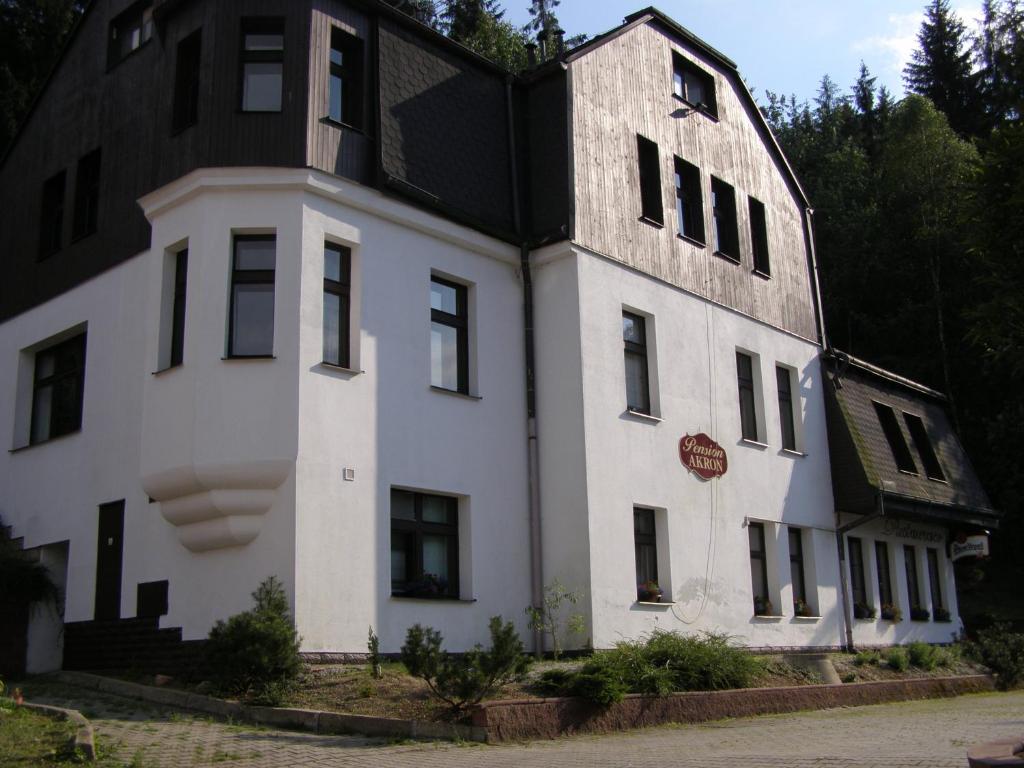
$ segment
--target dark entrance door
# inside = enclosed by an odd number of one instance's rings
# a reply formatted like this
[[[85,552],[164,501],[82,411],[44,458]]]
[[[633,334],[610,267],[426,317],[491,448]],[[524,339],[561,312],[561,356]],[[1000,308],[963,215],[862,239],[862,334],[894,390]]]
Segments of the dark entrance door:
[[[119,619],[120,613],[123,542],[124,500],[101,505],[99,509],[95,609],[94,616],[96,620]]]

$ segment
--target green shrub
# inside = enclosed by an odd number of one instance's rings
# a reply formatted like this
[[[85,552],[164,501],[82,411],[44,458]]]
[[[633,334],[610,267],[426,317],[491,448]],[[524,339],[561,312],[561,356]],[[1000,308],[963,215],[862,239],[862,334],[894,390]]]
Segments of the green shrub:
[[[897,671],[906,671],[909,667],[910,661],[906,650],[902,648],[892,648],[885,654],[885,659],[889,667]]]
[[[939,655],[936,647],[920,641],[916,641],[908,644],[906,648],[911,666],[928,671],[934,670],[939,664]]]
[[[578,695],[604,705],[619,700],[624,693],[663,695],[674,691],[713,690],[747,687],[762,667],[761,662],[749,652],[732,644],[727,635],[711,633],[687,636],[672,632],[657,630],[642,640],[619,642],[614,649],[597,654],[574,673],[555,669],[542,676],[541,687],[545,691],[562,695]]]
[[[260,584],[253,594],[255,605],[253,609],[232,616],[226,621],[218,621],[210,632],[205,648],[205,655],[216,691],[224,695],[237,695],[254,703],[274,705],[280,702],[288,688],[300,671],[299,640],[288,613],[287,599],[279,581],[272,576]]]
[[[443,637],[437,630],[417,624],[408,629],[406,641],[401,650],[401,659],[410,674],[424,680],[433,694],[457,711],[475,704],[504,685],[524,675],[530,663],[517,632],[511,622],[503,622],[500,616],[490,618],[491,647],[485,650],[479,645],[465,654],[453,655],[442,650]]]
[[[1024,634],[1011,632],[1007,624],[998,624],[979,632],[977,641],[970,645],[970,654],[996,674],[998,686],[1005,690],[1015,686],[1024,680]]]
[[[878,665],[881,660],[881,656],[878,651],[872,650],[867,650],[856,653],[853,663],[857,666],[874,665]]]

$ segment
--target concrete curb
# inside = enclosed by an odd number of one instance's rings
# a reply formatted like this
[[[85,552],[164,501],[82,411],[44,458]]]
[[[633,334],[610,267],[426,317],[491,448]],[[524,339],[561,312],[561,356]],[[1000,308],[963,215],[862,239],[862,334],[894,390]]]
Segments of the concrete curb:
[[[72,749],[77,751],[88,761],[95,761],[96,757],[94,731],[91,724],[79,711],[52,706],[25,702],[18,706],[52,718],[69,721],[76,727],[76,733],[72,738],[69,745]]]
[[[968,763],[971,768],[987,768],[999,766],[1024,766],[1024,758],[1019,757],[1024,751],[1024,744],[1021,739],[1012,739],[1003,741],[991,742],[975,746],[968,750]]]
[[[251,706],[194,693],[166,688],[158,688],[82,672],[63,672],[50,673],[46,678],[78,687],[211,715],[219,719],[306,731],[323,735],[352,734],[398,738],[486,742],[488,738],[486,729],[474,726],[337,713],[304,709]]]

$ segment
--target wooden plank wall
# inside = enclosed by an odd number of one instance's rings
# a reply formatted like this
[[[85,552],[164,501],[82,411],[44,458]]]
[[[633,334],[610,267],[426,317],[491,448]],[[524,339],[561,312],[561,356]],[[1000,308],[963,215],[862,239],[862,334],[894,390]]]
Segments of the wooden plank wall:
[[[816,340],[811,283],[802,224],[802,208],[727,75],[649,25],[640,25],[571,63],[576,217],[575,242],[679,287],[806,338]],[[680,239],[675,209],[674,154],[700,167],[708,247],[701,248]],[[691,111],[672,95],[672,50],[677,50],[715,78],[719,121]],[[712,254],[711,174],[735,187],[741,256],[741,265]],[[658,144],[666,227],[659,229],[641,221],[636,135],[640,133]],[[753,274],[752,249],[747,200],[748,194],[765,203],[772,278],[768,280]]]

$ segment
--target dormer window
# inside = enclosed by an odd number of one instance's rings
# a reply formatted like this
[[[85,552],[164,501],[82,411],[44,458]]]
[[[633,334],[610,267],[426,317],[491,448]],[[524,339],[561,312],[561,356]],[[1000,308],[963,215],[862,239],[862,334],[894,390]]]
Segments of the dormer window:
[[[154,30],[153,17],[153,3],[148,1],[134,4],[118,16],[111,22],[108,49],[108,67],[111,67],[152,39]]]
[[[916,465],[914,462],[892,407],[877,402],[873,402],[883,433],[889,445],[898,470],[908,474],[918,474]]]
[[[704,112],[713,116],[717,116],[717,106],[715,98],[714,80],[711,76],[678,53],[673,53],[673,92],[676,97]]]

